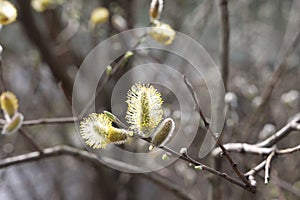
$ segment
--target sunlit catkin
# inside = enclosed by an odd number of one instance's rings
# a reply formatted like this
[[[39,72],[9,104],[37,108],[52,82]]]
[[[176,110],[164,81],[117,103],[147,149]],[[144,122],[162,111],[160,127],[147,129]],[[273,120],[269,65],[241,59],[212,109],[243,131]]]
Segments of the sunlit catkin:
[[[93,113],[87,117],[82,120],[80,124],[80,133],[83,139],[87,145],[95,149],[104,148],[110,143],[119,144],[126,142],[128,133],[128,131],[123,129],[119,129],[112,126],[112,120],[104,114],[103,113],[99,114]]]
[[[145,84],[134,84],[128,92],[127,97],[127,101],[128,107],[126,117],[127,122],[132,126],[129,127],[143,137],[149,137],[153,133],[155,129],[162,120],[163,112],[162,106],[163,100],[162,102],[161,94],[152,86],[148,84],[144,85]]]

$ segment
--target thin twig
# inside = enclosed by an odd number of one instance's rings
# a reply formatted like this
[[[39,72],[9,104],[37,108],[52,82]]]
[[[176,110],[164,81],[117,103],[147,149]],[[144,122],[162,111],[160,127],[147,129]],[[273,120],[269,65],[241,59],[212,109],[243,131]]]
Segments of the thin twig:
[[[288,136],[292,131],[298,131],[297,126],[297,125],[300,121],[300,113],[299,113],[294,116],[290,122],[289,122],[283,127],[275,133],[269,137],[262,141],[255,144],[241,143],[232,143],[224,144],[224,148],[225,147],[227,151],[245,153],[250,153],[262,155],[267,155],[271,153],[274,149],[273,146],[281,140]],[[217,148],[212,151],[212,155],[217,156],[223,151],[219,148]]]
[[[28,120],[23,122],[23,126],[31,126],[47,124],[60,124],[69,123],[73,123],[78,121],[78,118],[74,117],[64,117],[60,118],[42,118],[34,120]]]
[[[41,153],[43,153],[43,147],[42,147],[36,142],[35,141],[31,136],[31,135],[26,132],[28,131],[25,131],[22,127],[19,131],[29,142],[35,149]]]
[[[128,60],[126,53],[122,56],[122,57],[113,68],[109,76],[105,76],[105,78],[101,84],[97,89],[95,95],[95,97],[98,96],[107,83],[119,70],[121,68],[125,65]],[[91,98],[84,109],[82,110],[78,116],[79,119],[83,117],[91,106],[95,100],[96,99]],[[131,49],[133,49],[133,50],[139,46],[143,40],[143,39],[146,35],[146,33],[139,38],[137,42]]]
[[[32,43],[36,45],[40,51],[43,58],[47,63],[57,81],[60,83],[67,99],[71,102],[72,97],[73,81],[71,77],[67,73],[66,66],[59,62],[54,53],[52,49],[50,48],[51,46],[48,41],[37,26],[34,19],[31,9],[30,4],[30,0],[17,0],[19,7],[18,11],[20,16],[18,18],[22,24],[25,31],[28,37],[32,42]]]
[[[229,44],[230,40],[230,29],[229,18],[228,1],[226,0],[218,0],[219,13],[220,31],[220,40],[222,41],[220,47],[220,56],[219,54],[220,59],[220,63],[222,71],[222,76],[225,88],[226,92],[227,91],[227,87],[229,72],[229,66],[230,46]]]
[[[275,151],[271,152],[273,153],[270,153],[266,160],[265,167],[265,184],[268,184],[270,179],[270,169],[272,160],[275,155]]]
[[[257,165],[249,171],[243,175],[247,176],[245,177],[249,176],[253,176],[263,169],[266,163],[266,160],[263,160],[262,162]]]
[[[300,145],[298,145],[298,146],[290,148],[284,149],[276,149],[271,152],[270,151],[269,157],[274,151],[274,153],[276,156],[279,155],[283,155],[290,154],[300,151]],[[263,170],[267,162],[266,158],[265,160],[264,160],[249,171],[243,175],[247,176],[245,177],[253,176],[262,170]]]
[[[200,116],[204,123],[207,130],[215,140],[225,156],[226,160],[227,159],[231,166],[233,170],[237,175],[247,186],[247,187],[251,188],[253,187],[250,183],[248,179],[242,174],[238,168],[237,164],[235,163],[226,149],[223,145],[221,141],[213,132],[210,128],[210,124],[206,121],[205,117],[199,104],[199,102],[196,95],[192,85],[189,81],[185,75],[183,75],[184,82],[192,95],[196,105],[194,106],[196,107],[195,109],[199,112]],[[255,188],[252,189],[255,190]]]
[[[273,72],[269,81],[266,85],[264,90],[261,95],[262,101],[260,105],[254,110],[246,120],[245,128],[244,129],[243,134],[246,138],[243,140],[247,141],[251,134],[250,134],[253,129],[255,125],[261,118],[266,107],[277,84],[280,80],[287,65],[286,61],[289,55],[293,53],[300,39],[300,23],[298,10],[300,9],[300,1],[294,1],[294,5],[291,7],[291,11],[289,19],[289,23],[285,35],[285,39],[280,51],[279,57],[279,61],[275,67],[275,71]]]
[[[82,159],[93,163],[99,166],[104,167],[98,159],[96,155],[83,150],[71,147],[64,145],[56,146],[49,148],[44,149],[41,153],[37,151],[16,156],[7,158],[0,160],[0,169],[15,165],[20,164],[26,163],[39,160],[46,158],[54,157],[63,155],[67,155]],[[249,188],[243,183],[229,176],[225,173],[219,172],[213,169],[194,160],[179,154],[171,149],[163,148],[173,154],[178,156],[182,159],[196,166],[202,166],[203,170],[207,171],[218,176],[223,178],[232,183],[250,191],[255,192]],[[114,162],[114,164],[121,164],[118,162]]]
[[[289,154],[296,153],[294,152],[300,151],[300,145],[297,146],[292,148],[289,148],[281,150],[276,150],[276,154],[278,155]]]

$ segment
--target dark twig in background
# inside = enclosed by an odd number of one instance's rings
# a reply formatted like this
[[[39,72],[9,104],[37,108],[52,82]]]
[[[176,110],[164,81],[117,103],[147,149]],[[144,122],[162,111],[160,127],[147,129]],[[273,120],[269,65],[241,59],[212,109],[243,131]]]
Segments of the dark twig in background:
[[[218,0],[219,17],[220,27],[220,56],[219,54],[222,74],[222,78],[224,83],[225,89],[227,91],[228,80],[230,67],[229,61],[230,53],[230,31],[229,18],[228,1],[226,0]]]
[[[253,111],[245,121],[245,125],[243,133],[245,141],[248,141],[254,126],[261,118],[274,90],[282,77],[287,66],[286,62],[288,57],[294,52],[295,48],[298,44],[300,39],[300,16],[298,11],[300,8],[300,1],[294,1],[293,5],[291,8],[289,22],[279,54],[278,62],[276,63],[274,72],[272,74],[269,80],[266,84],[264,89],[261,95],[262,100],[258,107]]]

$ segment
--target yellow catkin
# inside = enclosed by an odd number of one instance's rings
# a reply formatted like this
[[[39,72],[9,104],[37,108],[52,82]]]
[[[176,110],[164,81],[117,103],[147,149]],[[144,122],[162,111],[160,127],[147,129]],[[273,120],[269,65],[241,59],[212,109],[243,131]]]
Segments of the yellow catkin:
[[[112,126],[112,121],[106,114],[100,113],[102,114],[92,113],[87,117],[82,120],[80,124],[80,133],[83,139],[87,145],[94,149],[105,148],[109,143],[120,144],[126,142],[127,138],[127,131],[123,129],[119,129]]]
[[[127,122],[132,126],[129,127],[143,137],[149,137],[153,133],[155,129],[162,120],[163,112],[162,106],[163,100],[162,102],[161,94],[152,86],[148,84],[135,84],[130,89],[127,94],[127,101],[128,107],[126,117]]]

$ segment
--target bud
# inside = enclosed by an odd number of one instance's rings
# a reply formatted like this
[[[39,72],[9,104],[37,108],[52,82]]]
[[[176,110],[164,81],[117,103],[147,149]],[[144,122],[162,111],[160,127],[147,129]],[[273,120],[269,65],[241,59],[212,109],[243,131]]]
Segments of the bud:
[[[127,60],[135,54],[131,51],[127,51],[125,55],[124,54],[124,59]]]
[[[163,154],[162,156],[162,160],[164,160],[164,161],[169,159],[168,155],[167,154]]]
[[[180,154],[187,154],[187,148],[181,148],[180,150]]]
[[[175,128],[175,124],[173,120],[170,118],[166,118],[168,119],[163,120],[159,126],[157,128],[154,134],[153,135],[151,142],[154,146],[164,146],[170,139],[172,135]],[[152,145],[149,147],[149,151],[150,151],[154,148]]]
[[[115,122],[116,118],[116,116],[110,112],[108,111],[103,111],[103,112],[111,121]]]
[[[15,95],[11,92],[3,92],[0,97],[1,107],[2,111],[3,110],[6,120],[9,120],[14,116],[18,109],[18,101]]]
[[[4,126],[2,130],[2,134],[10,134],[14,133],[19,130],[19,129],[22,125],[24,117],[23,116],[21,113],[16,113],[12,119],[8,121],[7,122]]]
[[[112,67],[110,65],[106,67],[106,75],[109,76],[110,76],[112,71]]]
[[[175,39],[176,33],[172,28],[170,25],[163,23],[156,23],[156,25],[152,28],[150,28],[149,35],[155,40],[161,43],[166,45],[170,45],[173,41]]]
[[[161,13],[163,9],[163,0],[152,0],[149,11],[149,15],[151,22],[156,21],[154,20],[159,20]]]
[[[109,11],[108,9],[103,7],[99,7],[99,8],[94,9],[91,14],[90,19],[90,23],[95,26],[95,25],[102,24],[108,21],[109,19],[109,15],[110,17]]]
[[[39,12],[43,12],[48,9],[54,4],[53,0],[31,0],[31,5],[35,11]]]
[[[12,4],[8,1],[3,1],[1,0],[0,3],[0,24],[3,25],[7,25],[15,21],[17,17],[17,11],[13,4]]]
[[[199,165],[200,166],[195,166],[194,169],[198,171],[204,170],[203,169],[203,167]]]

